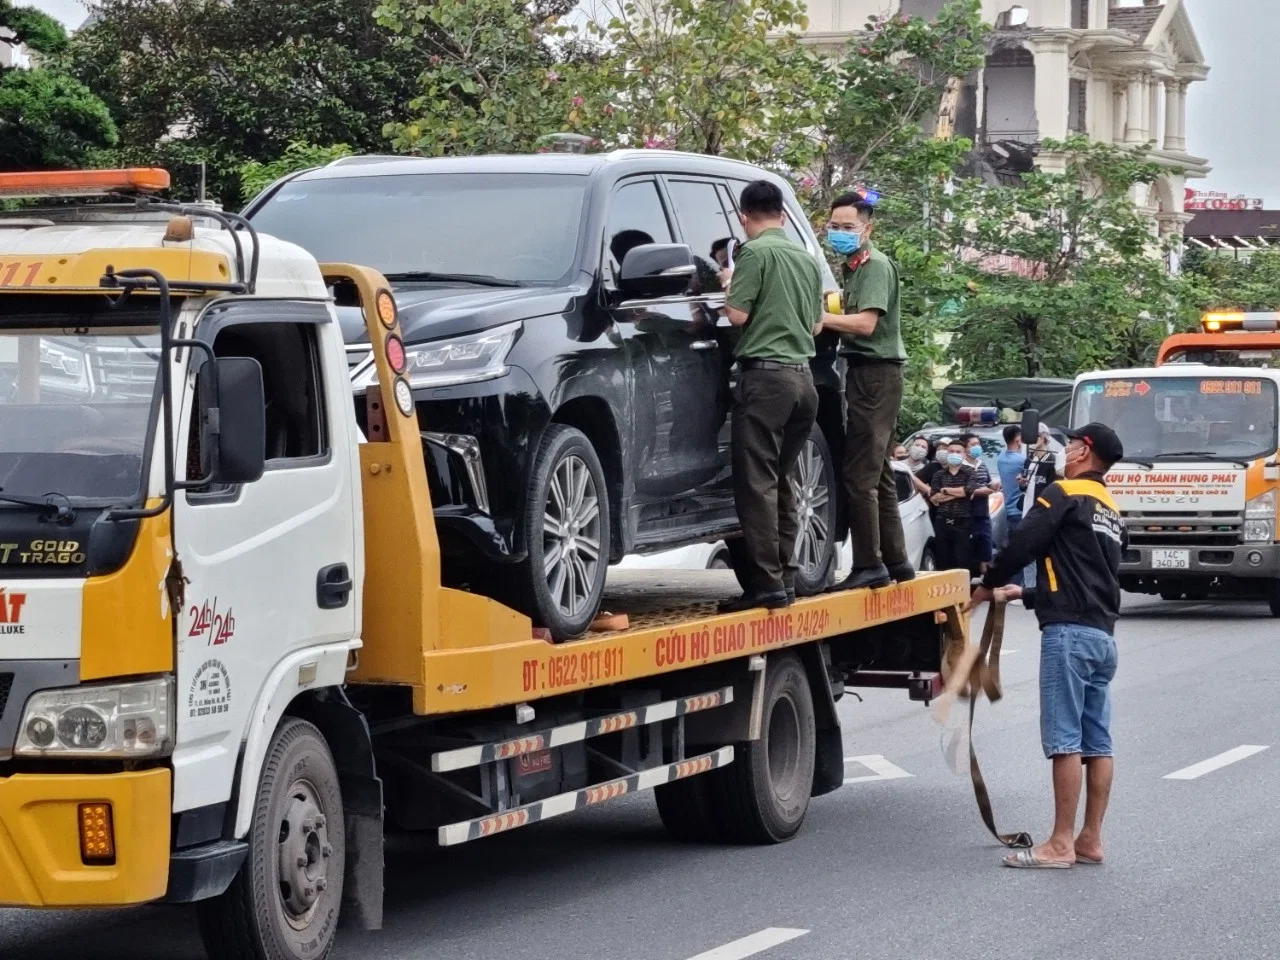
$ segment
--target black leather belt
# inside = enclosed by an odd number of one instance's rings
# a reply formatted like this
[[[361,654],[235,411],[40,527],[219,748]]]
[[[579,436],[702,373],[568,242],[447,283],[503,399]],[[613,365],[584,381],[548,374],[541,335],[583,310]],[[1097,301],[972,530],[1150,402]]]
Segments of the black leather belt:
[[[787,363],[775,361],[749,358],[739,358],[738,362],[742,370],[800,371],[809,370],[808,362],[796,363]]]

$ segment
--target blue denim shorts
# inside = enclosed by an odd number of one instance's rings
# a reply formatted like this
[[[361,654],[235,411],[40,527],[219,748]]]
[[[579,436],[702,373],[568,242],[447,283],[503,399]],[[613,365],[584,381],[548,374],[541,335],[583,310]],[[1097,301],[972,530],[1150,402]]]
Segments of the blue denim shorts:
[[[1110,683],[1117,669],[1117,650],[1113,636],[1096,628],[1073,624],[1048,624],[1042,631],[1040,671],[1040,720],[1042,744],[1046,757],[1079,753],[1085,757],[1112,756]]]

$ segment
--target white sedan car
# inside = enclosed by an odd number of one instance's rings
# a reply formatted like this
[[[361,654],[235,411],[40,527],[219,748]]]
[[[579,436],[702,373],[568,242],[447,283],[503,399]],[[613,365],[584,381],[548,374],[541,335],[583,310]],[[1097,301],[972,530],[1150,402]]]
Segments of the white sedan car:
[[[914,487],[909,470],[905,464],[894,463],[899,505],[909,558],[917,570],[931,570],[935,568],[932,546],[933,531],[927,501]],[[655,554],[627,556],[617,565],[617,569],[731,569],[729,551],[723,540],[715,543],[697,544]],[[846,538],[840,549],[837,567],[841,571],[848,571],[852,564],[850,541]]]

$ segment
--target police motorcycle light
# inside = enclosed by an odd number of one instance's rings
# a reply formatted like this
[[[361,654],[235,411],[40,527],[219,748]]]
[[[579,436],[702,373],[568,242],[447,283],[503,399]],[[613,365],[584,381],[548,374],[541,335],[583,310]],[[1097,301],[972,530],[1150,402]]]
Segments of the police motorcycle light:
[[[509,371],[506,359],[524,323],[516,322],[451,339],[404,346],[403,377],[412,388],[445,386],[480,382],[505,376]],[[378,382],[376,366],[369,360],[353,378],[353,388],[358,391]]]
[[[36,692],[27,702],[18,733],[14,755],[24,757],[109,758],[133,759],[166,756],[171,752],[175,730],[174,715],[174,684],[172,676],[121,684],[88,685]]]
[[[1243,534],[1245,542],[1272,542],[1275,538],[1275,526],[1277,499],[1276,491],[1272,489],[1246,502]]]
[[[1230,331],[1257,332],[1275,332],[1280,330],[1280,313],[1274,312],[1209,312],[1202,316],[1202,329],[1208,333],[1216,333]]]

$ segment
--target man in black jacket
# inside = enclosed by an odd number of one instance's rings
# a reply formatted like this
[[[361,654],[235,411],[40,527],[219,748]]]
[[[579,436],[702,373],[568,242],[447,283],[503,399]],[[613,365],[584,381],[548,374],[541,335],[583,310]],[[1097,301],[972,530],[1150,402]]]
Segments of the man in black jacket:
[[[1119,566],[1127,540],[1122,517],[1104,482],[1105,473],[1124,456],[1120,440],[1111,428],[1095,422],[1068,434],[1064,479],[1045,487],[970,601],[970,609],[992,598],[998,589],[1006,600],[1021,596],[1026,606],[1035,610],[1042,632],[1040,675],[1040,723],[1043,752],[1052,759],[1056,824],[1047,842],[1004,858],[1006,866],[1028,868],[1066,868],[1076,864],[1101,864],[1103,857],[1101,831],[1114,771],[1110,721],[1110,683],[1116,671],[1117,655],[1113,633],[1120,606]],[[1032,561],[1038,566],[1035,588],[1006,587],[1017,571]],[[1084,826],[1077,836],[1075,830],[1082,779],[1082,761],[1089,771]]]

